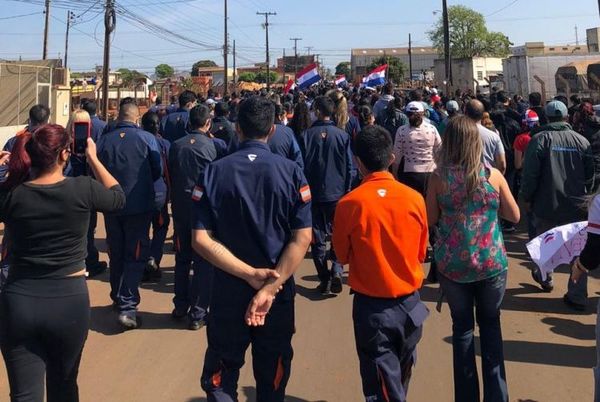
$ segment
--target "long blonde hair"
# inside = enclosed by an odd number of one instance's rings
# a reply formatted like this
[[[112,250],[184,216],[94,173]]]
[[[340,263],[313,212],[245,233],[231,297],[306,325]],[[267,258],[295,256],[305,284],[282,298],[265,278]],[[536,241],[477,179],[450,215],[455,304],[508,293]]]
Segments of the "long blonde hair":
[[[348,108],[348,104],[346,99],[343,93],[337,90],[331,90],[325,94],[331,98],[334,101],[336,108],[334,115],[334,120],[338,128],[345,130],[347,124],[349,120]]]
[[[470,196],[475,192],[480,185],[480,181],[479,176],[482,164],[481,160],[482,158],[483,147],[477,126],[474,121],[465,116],[458,116],[449,120],[444,137],[441,148],[436,157],[437,173],[445,182],[450,170],[458,168],[464,172],[465,182],[467,192]]]
[[[82,109],[76,109],[71,115],[68,123],[66,128],[67,132],[71,137],[72,135],[73,131],[73,124],[75,123],[86,122],[91,122],[91,118],[88,112]]]

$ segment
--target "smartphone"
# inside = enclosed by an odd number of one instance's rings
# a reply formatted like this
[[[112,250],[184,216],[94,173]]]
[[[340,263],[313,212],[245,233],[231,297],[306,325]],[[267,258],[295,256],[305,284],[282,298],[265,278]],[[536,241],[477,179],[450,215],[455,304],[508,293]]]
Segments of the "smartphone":
[[[74,138],[73,145],[73,153],[78,155],[85,154],[87,147],[87,140],[91,135],[91,122],[74,122],[73,125],[73,134]]]

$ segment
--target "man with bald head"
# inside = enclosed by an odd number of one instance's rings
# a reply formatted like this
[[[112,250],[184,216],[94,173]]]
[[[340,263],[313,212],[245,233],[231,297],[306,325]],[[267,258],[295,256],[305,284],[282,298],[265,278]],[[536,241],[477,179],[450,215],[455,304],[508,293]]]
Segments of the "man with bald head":
[[[105,222],[110,260],[110,270],[111,298],[119,313],[118,321],[124,329],[136,329],[139,325],[136,315],[140,297],[138,288],[150,253],[149,230],[155,205],[154,182],[161,177],[162,171],[160,151],[155,137],[137,126],[137,122],[140,116],[138,106],[132,102],[121,105],[119,116],[114,129],[101,137],[97,145],[98,157],[120,184],[126,195],[126,207],[115,214],[105,214]]]
[[[473,99],[466,104],[466,115],[474,121],[476,122],[483,145],[483,162],[492,167],[494,167],[499,170],[504,174],[507,167],[505,154],[505,150],[499,135],[483,126],[482,127],[481,121],[485,112],[485,108],[482,102],[476,99]]]

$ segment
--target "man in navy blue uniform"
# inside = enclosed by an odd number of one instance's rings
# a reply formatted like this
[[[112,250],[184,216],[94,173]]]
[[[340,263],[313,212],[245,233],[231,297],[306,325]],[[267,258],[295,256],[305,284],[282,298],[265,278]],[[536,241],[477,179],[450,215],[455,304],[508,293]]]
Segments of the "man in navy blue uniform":
[[[126,195],[126,207],[116,214],[105,214],[105,220],[110,260],[110,272],[111,298],[120,311],[118,321],[126,329],[133,329],[138,327],[136,312],[140,301],[139,286],[150,253],[149,240],[149,231],[152,214],[155,208],[154,182],[162,176],[161,156],[155,137],[139,128],[136,123],[139,118],[139,110],[137,106],[129,103],[122,106],[119,112],[119,118],[114,131],[104,134],[100,139],[97,146],[99,159],[120,183]]]
[[[197,101],[195,93],[186,89],[179,96],[179,108],[177,111],[171,112],[162,119],[160,132],[163,138],[164,138],[171,143],[186,135],[187,124],[189,119],[189,110],[195,106]]]
[[[222,140],[227,144],[229,144],[235,136],[235,132],[231,123],[228,119],[229,111],[229,105],[225,102],[220,102],[215,105],[213,123],[210,132],[215,137]]]
[[[275,128],[273,133],[269,137],[267,143],[272,152],[294,162],[302,169],[304,169],[304,163],[301,151],[292,129],[282,124],[277,115],[277,110],[284,110],[281,106],[274,104],[275,110]],[[236,135],[235,137],[233,137],[228,149],[229,154],[234,152],[240,147],[239,140]]]
[[[272,153],[266,143],[268,137],[274,130],[274,104],[264,98],[252,97],[242,102],[236,126],[241,141],[240,150],[207,166],[201,185],[194,188],[193,233],[193,247],[199,254],[216,267],[207,330],[208,342],[201,382],[210,402],[237,402],[237,383],[240,369],[244,363],[246,349],[252,344],[254,374],[258,401],[283,402],[289,377],[293,352],[291,341],[294,330],[294,273],[303,259],[311,239],[310,191],[301,169],[293,162]]]
[[[331,235],[335,209],[338,201],[350,190],[352,178],[352,156],[350,148],[350,138],[347,133],[337,127],[332,119],[335,109],[335,103],[328,97],[322,96],[315,99],[314,105],[317,121],[303,135],[305,153],[304,157],[305,171],[313,196],[312,214],[313,226],[313,233],[312,256],[320,282],[318,289],[322,294],[341,293],[343,268],[336,258],[333,248],[327,253],[326,245],[327,237]],[[330,272],[328,266],[328,259],[332,259],[332,267]]]
[[[100,119],[97,115],[97,105],[95,101],[90,99],[84,99],[81,104],[81,108],[86,111],[87,111],[90,116],[91,120],[91,136],[95,143],[97,142],[107,124],[106,122]]]
[[[189,329],[196,330],[204,326],[209,304],[213,267],[192,251],[191,229],[192,192],[206,166],[219,156],[214,142],[207,134],[211,125],[210,109],[204,105],[199,105],[191,109],[189,123],[190,130],[186,136],[173,143],[169,155],[169,166],[172,178],[172,208],[176,238],[176,257],[174,293],[174,309],[171,316],[176,319],[182,319],[187,316],[189,320]],[[193,278],[190,282],[190,271],[193,271]]]

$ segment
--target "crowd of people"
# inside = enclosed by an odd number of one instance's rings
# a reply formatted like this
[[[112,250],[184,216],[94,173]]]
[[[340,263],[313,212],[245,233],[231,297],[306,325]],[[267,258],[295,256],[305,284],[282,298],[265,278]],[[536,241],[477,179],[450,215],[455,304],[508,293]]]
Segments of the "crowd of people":
[[[210,401],[237,401],[237,383],[247,348],[251,345],[258,401],[283,401],[292,363],[292,337],[295,331],[294,274],[310,248],[319,283],[315,291],[330,297],[343,292],[344,265],[349,264],[348,285],[354,295],[352,313],[364,396],[366,401],[405,401],[418,346],[429,311],[418,295],[425,278],[423,263],[432,262],[427,280],[439,283],[451,310],[455,401],[472,402],[481,400],[475,356],[475,321],[480,329],[484,401],[509,401],[499,314],[507,283],[508,260],[502,237],[513,232],[522,215],[516,200],[521,200],[530,239],[562,224],[584,221],[589,213],[588,244],[573,266],[564,303],[577,310],[586,309],[588,272],[600,264],[597,251],[600,237],[600,197],[593,198],[600,184],[600,121],[589,101],[558,97],[546,103],[538,92],[530,94],[527,100],[495,89],[487,96],[469,91],[444,94],[435,87],[402,91],[389,82],[381,88],[338,88],[325,84],[287,93],[262,90],[221,97],[184,91],[167,106],[159,100],[142,116],[134,98],[121,99],[117,120],[106,123],[97,117],[95,100],[84,100],[65,128],[47,123],[51,112],[40,104],[31,108],[28,126],[8,141],[1,155],[0,220],[6,225],[2,246],[2,265],[8,273],[0,293],[0,345],[7,369],[13,402],[44,400],[44,387],[49,402],[78,401],[77,374],[89,327],[90,309],[86,280],[109,270],[110,294],[118,323],[127,331],[139,328],[140,282],[161,280],[161,265],[170,222],[174,228],[175,274],[172,319],[186,320],[190,331],[207,327],[208,343],[200,382]],[[93,240],[99,211],[104,214],[109,263],[101,262]],[[88,124],[90,134],[84,154],[73,147],[75,125]],[[553,291],[552,277],[534,269],[531,275],[544,291]]]

